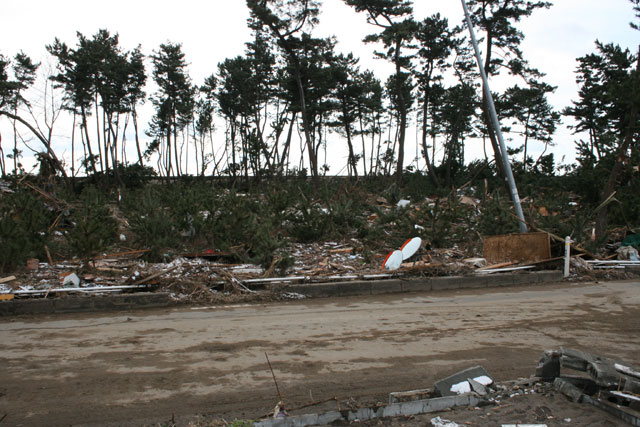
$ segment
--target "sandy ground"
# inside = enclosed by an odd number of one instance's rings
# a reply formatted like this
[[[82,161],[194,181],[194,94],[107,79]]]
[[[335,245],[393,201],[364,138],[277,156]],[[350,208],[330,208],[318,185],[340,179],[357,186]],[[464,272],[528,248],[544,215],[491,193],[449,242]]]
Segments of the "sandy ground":
[[[640,284],[637,280],[601,283],[570,283],[523,287],[295,301],[287,303],[217,307],[197,307],[120,313],[0,319],[0,418],[6,415],[0,426],[125,426],[160,425],[175,416],[181,426],[200,413],[210,419],[255,419],[271,411],[278,399],[265,354],[269,356],[284,400],[291,408],[337,396],[343,404],[387,402],[388,392],[432,387],[436,380],[472,365],[483,365],[496,381],[532,376],[541,351],[565,346],[637,363],[640,352]],[[569,407],[561,396],[526,395],[521,398],[548,399],[517,406],[523,422],[541,406],[555,412],[554,420],[573,419],[569,425],[619,425],[605,415],[580,423],[576,414],[598,411],[580,406],[567,416],[558,412]],[[493,410],[466,411],[464,420],[471,425],[494,425]],[[300,411],[306,413],[336,408],[334,402]],[[428,423],[429,416],[413,420],[416,425]]]

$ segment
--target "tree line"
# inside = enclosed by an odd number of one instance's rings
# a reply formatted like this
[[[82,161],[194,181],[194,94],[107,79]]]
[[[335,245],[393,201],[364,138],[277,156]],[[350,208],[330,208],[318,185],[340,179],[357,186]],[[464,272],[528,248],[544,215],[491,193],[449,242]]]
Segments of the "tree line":
[[[609,181],[601,196],[614,190],[622,169],[638,154],[638,55],[617,45],[597,42],[595,52],[578,59],[577,80],[581,89],[573,105],[560,112],[550,105],[547,96],[557,89],[544,81],[545,76],[527,61],[521,47],[524,35],[517,25],[537,10],[551,7],[551,2],[524,0],[468,0],[473,23],[483,38],[483,66],[489,77],[507,79],[516,83],[494,96],[505,133],[520,144],[509,153],[502,153],[498,145],[463,24],[455,25],[437,13],[420,21],[414,20],[411,0],[342,0],[371,23],[371,33],[362,40],[378,47],[374,55],[392,64],[393,73],[383,82],[372,71],[361,69],[357,55],[337,52],[335,38],[318,38],[312,34],[322,8],[318,0],[246,0],[252,37],[243,54],[225,60],[201,84],[195,84],[189,76],[185,55],[179,43],[162,43],[149,57],[153,69],[147,71],[141,46],[127,52],[119,44],[118,35],[102,29],[90,38],[78,32],[75,47],[57,39],[45,47],[56,63],[47,83],[48,91],[60,90],[64,94],[58,110],[54,101],[41,103],[44,114],[35,111],[27,95],[34,84],[39,66],[21,51],[12,59],[0,55],[0,115],[13,125],[13,147],[8,147],[5,135],[0,164],[2,174],[20,173],[21,132],[25,129],[40,142],[39,159],[64,178],[81,173],[118,178],[121,168],[130,166],[151,167],[160,175],[180,177],[195,169],[197,175],[270,177],[297,172],[316,177],[327,172],[327,134],[339,135],[347,147],[346,173],[351,176],[394,175],[399,181],[407,170],[405,143],[411,119],[420,132],[420,153],[434,187],[448,187],[465,169],[465,142],[473,138],[487,141],[493,152],[486,154],[485,162],[502,173],[502,155],[512,155],[523,172],[554,173],[553,155],[546,153],[563,114],[576,119],[575,132],[589,137],[576,143],[579,167],[592,168],[610,162]],[[53,148],[54,126],[61,111],[72,115],[71,165],[65,164]],[[138,112],[146,101],[155,107],[150,123],[139,123]],[[538,158],[531,157],[531,142],[542,142],[546,148]],[[223,140],[214,132],[218,116],[224,120]],[[136,160],[127,159],[126,144],[135,143]],[[149,94],[145,93],[148,77],[154,81],[156,90]],[[300,143],[300,157],[292,156],[292,144]],[[629,0],[637,16],[639,0]],[[143,142],[142,131],[150,142]]]

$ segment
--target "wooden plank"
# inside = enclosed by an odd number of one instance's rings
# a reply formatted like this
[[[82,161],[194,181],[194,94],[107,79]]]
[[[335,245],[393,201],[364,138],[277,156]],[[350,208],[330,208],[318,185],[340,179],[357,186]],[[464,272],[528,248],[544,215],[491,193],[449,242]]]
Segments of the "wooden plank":
[[[540,232],[522,233],[494,236],[489,236],[485,238],[483,250],[483,257],[491,264],[498,264],[512,262],[518,263],[525,262],[536,262],[551,258],[550,239],[548,233]]]
[[[16,280],[16,277],[12,275],[13,276],[3,277],[5,278],[0,278],[0,284],[2,284],[10,282]]]
[[[13,300],[15,296],[14,295],[14,294],[9,293],[11,294],[0,294],[0,301],[6,301]]]

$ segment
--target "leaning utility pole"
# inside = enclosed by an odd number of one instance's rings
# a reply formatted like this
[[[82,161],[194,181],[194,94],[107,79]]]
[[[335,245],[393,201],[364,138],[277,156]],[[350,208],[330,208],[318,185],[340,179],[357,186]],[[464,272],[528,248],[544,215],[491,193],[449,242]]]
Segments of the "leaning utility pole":
[[[482,63],[482,59],[478,44],[470,17],[469,11],[465,0],[461,0],[474,49],[477,62],[483,82],[483,86],[490,114],[500,147],[506,176],[517,216],[519,220],[519,228],[522,233],[527,232],[527,227],[525,222],[520,200],[510,164],[506,147],[501,130],[487,76]]]

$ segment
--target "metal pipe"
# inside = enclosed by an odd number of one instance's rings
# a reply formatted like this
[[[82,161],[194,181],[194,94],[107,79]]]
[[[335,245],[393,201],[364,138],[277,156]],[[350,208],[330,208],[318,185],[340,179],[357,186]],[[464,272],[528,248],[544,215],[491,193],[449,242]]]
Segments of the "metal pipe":
[[[493,98],[486,73],[483,66],[481,54],[471,20],[468,8],[465,0],[461,0],[474,49],[477,62],[483,82],[484,91],[488,102],[490,115],[500,146],[507,181],[511,192],[511,196],[517,216],[520,220],[519,225],[520,232],[524,233],[528,231],[525,221],[518,192],[508,157],[506,146],[504,141]]]

